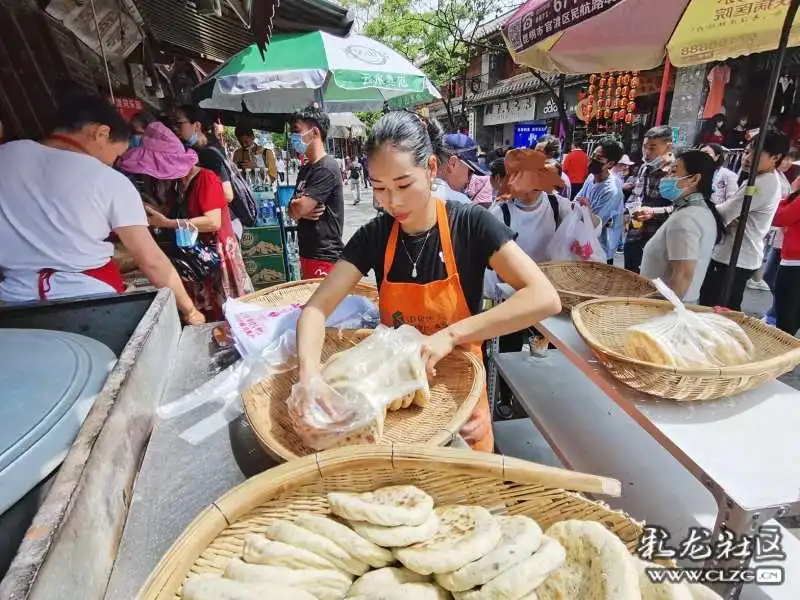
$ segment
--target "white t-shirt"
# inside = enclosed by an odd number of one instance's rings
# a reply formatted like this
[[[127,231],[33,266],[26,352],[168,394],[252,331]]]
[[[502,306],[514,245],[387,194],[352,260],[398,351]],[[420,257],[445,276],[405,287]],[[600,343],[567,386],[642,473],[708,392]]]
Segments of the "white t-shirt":
[[[44,268],[62,272],[53,277],[48,298],[54,299],[114,291],[111,287],[79,272],[104,266],[114,254],[114,245],[106,240],[114,228],[138,225],[147,226],[147,219],[139,193],[127,177],[86,154],[51,148],[29,140],[0,145],[0,268],[5,279],[0,285],[0,300],[11,303],[38,300],[38,272]]]
[[[753,196],[737,267],[752,270],[758,269],[762,264],[764,251],[764,239],[770,228],[772,220],[781,198],[781,184],[776,171],[758,175],[755,182],[756,192]],[[739,217],[745,193],[746,181],[732,199],[717,205],[717,209],[727,229],[723,241],[713,249],[712,259],[723,264],[729,264],[735,233],[735,227],[729,225]]]
[[[510,228],[517,233],[516,242],[525,253],[537,262],[545,262],[550,260],[551,244],[556,228],[556,223],[551,204],[546,194],[542,193],[537,203],[530,205],[536,208],[528,209],[515,200],[495,204],[489,210],[499,221],[504,222],[502,207],[503,203],[508,206],[510,214]],[[490,298],[495,298],[497,284],[499,280],[494,271],[487,268],[484,279],[484,295]],[[560,216],[559,222],[563,221],[571,211],[571,202],[566,198],[556,195]]]
[[[721,167],[714,173],[713,184],[713,191],[711,197],[711,201],[716,205],[731,199],[734,197],[738,188],[738,175],[725,167]]]
[[[433,191],[433,195],[444,200],[465,203],[471,203],[471,201],[467,195],[452,189],[447,182],[440,178],[436,178],[434,181]]]
[[[685,260],[693,260],[697,261],[692,281],[683,298],[686,302],[696,302],[699,298],[700,291],[716,241],[717,232],[715,219],[711,211],[705,206],[690,205],[674,211],[645,246],[641,266],[641,274],[649,279],[660,278],[667,284],[671,272],[670,261]]]

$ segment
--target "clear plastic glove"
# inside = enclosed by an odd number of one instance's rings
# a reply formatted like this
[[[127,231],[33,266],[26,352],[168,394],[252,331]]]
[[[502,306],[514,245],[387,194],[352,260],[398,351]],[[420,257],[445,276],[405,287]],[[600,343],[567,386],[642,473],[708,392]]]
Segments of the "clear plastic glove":
[[[426,365],[426,369],[429,377],[436,377],[436,372],[435,366],[439,361],[447,356],[453,351],[455,346],[451,334],[444,329],[434,334],[423,339],[421,351],[423,359]]]

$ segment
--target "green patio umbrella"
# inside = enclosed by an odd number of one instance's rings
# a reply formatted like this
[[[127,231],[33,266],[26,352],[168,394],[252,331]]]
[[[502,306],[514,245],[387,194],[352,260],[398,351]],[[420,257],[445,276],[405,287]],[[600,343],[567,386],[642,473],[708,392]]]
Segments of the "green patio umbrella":
[[[272,37],[264,61],[256,45],[251,45],[222,65],[194,90],[193,97],[205,109],[244,111],[254,113],[290,113],[315,101],[322,101],[327,112],[376,111],[387,105],[392,108],[402,108],[430,102],[441,97],[436,88],[418,68],[395,51],[372,39],[357,34],[342,38],[318,31],[304,34],[277,34]]]

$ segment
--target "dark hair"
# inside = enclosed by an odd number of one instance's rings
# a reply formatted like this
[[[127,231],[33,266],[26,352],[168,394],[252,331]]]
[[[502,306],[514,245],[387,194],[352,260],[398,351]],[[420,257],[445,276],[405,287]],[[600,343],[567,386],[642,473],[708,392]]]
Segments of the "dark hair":
[[[176,112],[182,113],[191,124],[200,123],[202,131],[206,137],[210,146],[223,147],[213,130],[213,119],[208,112],[196,105],[186,104],[177,107]]]
[[[113,142],[128,141],[130,134],[130,129],[128,124],[118,111],[116,107],[103,98],[92,95],[75,95],[61,103],[55,117],[54,130],[76,133],[88,124],[98,124],[108,126],[110,130],[109,139]]]
[[[156,117],[148,111],[142,111],[137,113],[131,117],[129,125],[132,127],[136,124],[140,125],[144,129],[152,123],[157,121]]]
[[[547,134],[539,138],[534,145],[534,147],[544,144],[544,148],[543,151],[548,158],[559,158],[561,151],[561,147],[560,140],[555,136]]]
[[[547,164],[553,165],[556,169],[557,170],[560,177],[563,176],[563,169],[561,164],[558,160],[554,159],[548,159]]]
[[[254,133],[252,128],[244,125],[237,125],[235,129],[235,135],[237,138],[245,136],[254,137]]]
[[[778,164],[786,156],[790,148],[790,142],[788,137],[783,133],[772,130],[768,130],[763,135],[765,136],[764,141],[763,151],[774,157],[779,155]],[[753,149],[757,146],[759,136],[755,136],[751,142]]]
[[[612,137],[604,137],[598,142],[598,146],[603,150],[603,155],[607,161],[618,162],[624,154],[624,149],[621,143]]]
[[[725,159],[726,149],[722,145],[715,143],[705,143],[700,147],[708,147],[712,149],[717,157],[712,159],[714,161],[715,167],[720,168],[723,164]]]
[[[443,130],[435,119],[426,119],[412,112],[401,110],[390,112],[382,116],[373,126],[366,144],[366,153],[371,156],[384,144],[393,144],[399,151],[411,153],[417,166],[425,166],[431,155],[435,155],[441,159],[443,154],[443,146],[442,142]]]
[[[682,161],[687,174],[692,175],[700,174],[701,178],[697,186],[697,192],[702,195],[707,206],[711,211],[716,223],[716,243],[721,242],[724,231],[724,225],[715,205],[711,200],[713,189],[713,182],[716,169],[715,161],[707,154],[699,150],[688,150],[681,153],[677,156],[677,160]]]
[[[797,161],[800,157],[800,149],[794,148],[792,148],[787,152],[786,157],[792,159],[793,161]]]
[[[298,122],[301,122],[315,127],[319,129],[322,140],[326,140],[328,132],[330,128],[330,120],[327,114],[315,105],[312,105],[294,113],[291,121],[293,125]]]
[[[725,123],[726,125],[727,120],[726,116],[722,113],[718,113],[715,115],[710,119],[709,120],[712,124],[716,124],[717,122],[722,121],[724,126]]]
[[[659,139],[672,142],[672,129],[668,126],[656,126],[648,130],[645,135],[645,139]]]
[[[493,160],[490,166],[490,170],[491,176],[495,177],[495,176],[503,178],[506,176],[505,162],[504,158],[500,158]]]

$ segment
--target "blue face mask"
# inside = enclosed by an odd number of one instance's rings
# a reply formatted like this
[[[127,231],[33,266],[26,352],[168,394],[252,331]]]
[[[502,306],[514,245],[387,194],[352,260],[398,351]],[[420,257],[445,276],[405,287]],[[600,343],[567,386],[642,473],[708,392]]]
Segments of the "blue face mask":
[[[132,134],[129,140],[129,147],[132,148],[140,147],[142,144],[142,136],[139,134]]]
[[[684,190],[678,186],[678,181],[686,177],[667,176],[662,178],[659,182],[659,194],[665,199],[673,202],[683,196]]]
[[[291,137],[291,141],[293,149],[300,154],[305,154],[309,145],[303,141],[304,134],[296,133],[292,133]]]
[[[193,133],[189,140],[185,141],[184,144],[189,147],[193,146],[197,143],[198,137],[197,133]]]

